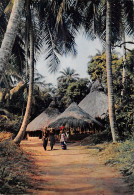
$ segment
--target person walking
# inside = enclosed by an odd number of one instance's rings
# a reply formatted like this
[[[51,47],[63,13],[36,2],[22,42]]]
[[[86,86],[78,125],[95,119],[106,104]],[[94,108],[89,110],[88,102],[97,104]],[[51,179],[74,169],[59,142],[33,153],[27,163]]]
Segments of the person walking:
[[[54,137],[55,134],[54,129],[51,128],[49,137],[51,150],[53,150],[53,146],[55,145],[55,135]]]
[[[43,141],[43,145],[45,152],[47,150],[48,138],[49,134],[48,136],[48,133],[46,128],[45,131],[44,129],[42,135]]]
[[[62,127],[62,131],[60,139],[61,144],[61,148],[64,150],[68,149],[67,148],[67,144],[66,142],[67,138],[64,130]]]

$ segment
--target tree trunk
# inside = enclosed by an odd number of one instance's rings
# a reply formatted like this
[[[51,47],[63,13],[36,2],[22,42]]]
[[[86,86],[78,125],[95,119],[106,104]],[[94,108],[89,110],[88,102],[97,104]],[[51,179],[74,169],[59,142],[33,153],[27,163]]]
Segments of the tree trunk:
[[[16,96],[22,91],[25,89],[26,85],[27,84],[23,82],[19,82],[18,85],[11,89],[9,95],[8,93],[6,94],[5,99],[6,101],[9,97],[11,101],[15,96]]]
[[[109,117],[110,125],[112,136],[113,142],[116,142],[115,127],[115,120],[114,105],[113,88],[112,74],[111,59],[111,0],[107,0],[107,5],[106,22],[106,62],[107,78],[108,95],[108,103]]]
[[[5,74],[3,74],[4,79],[3,79],[7,92],[8,95],[7,96],[6,106],[9,107],[10,97],[10,88],[7,78]]]
[[[20,20],[20,16],[22,15],[22,11],[24,6],[24,0],[15,0],[14,3],[10,17],[7,27],[2,44],[0,50],[0,77],[1,77],[5,67],[8,61],[11,54],[13,45],[15,40],[18,28]]]
[[[26,17],[25,32],[25,79],[27,83],[28,77],[28,54],[29,46],[28,48],[29,39],[29,35],[28,31],[29,33],[29,28],[30,16],[29,12],[30,8],[30,1],[28,0],[26,0],[26,8],[24,9],[26,9],[25,13]]]
[[[126,80],[126,50],[125,37],[125,33],[123,27],[122,30],[122,35],[123,49],[123,65],[122,80],[122,89],[121,94],[122,98],[123,98],[125,90]]]
[[[23,121],[20,129],[17,135],[14,140],[15,143],[18,144],[20,143],[24,136],[26,129],[26,128],[28,124],[31,111],[32,101],[33,90],[34,74],[34,45],[33,30],[32,22],[31,20],[30,31],[30,73],[29,88],[29,93],[28,98],[27,105]]]

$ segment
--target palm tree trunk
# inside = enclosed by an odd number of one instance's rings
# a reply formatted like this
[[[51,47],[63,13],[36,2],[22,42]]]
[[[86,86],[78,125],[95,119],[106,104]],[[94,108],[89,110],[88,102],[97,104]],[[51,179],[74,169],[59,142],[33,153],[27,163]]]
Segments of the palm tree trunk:
[[[106,62],[107,78],[108,94],[108,102],[109,118],[110,124],[112,136],[113,142],[116,142],[115,129],[115,121],[114,104],[113,89],[112,74],[111,57],[111,0],[107,0],[107,5],[106,22]]]
[[[18,27],[20,20],[20,16],[22,15],[22,11],[24,6],[24,0],[15,0],[14,3],[10,17],[7,27],[6,32],[4,36],[0,50],[0,76],[1,76],[8,61],[11,54],[13,45],[15,40],[18,28]]]
[[[125,90],[126,80],[126,50],[125,37],[125,33],[123,27],[122,30],[122,35],[123,49],[123,65],[122,80],[122,89],[121,94],[122,98],[123,98]]]
[[[29,50],[28,46],[29,39],[29,35],[28,31],[29,33],[29,28],[30,16],[29,12],[30,8],[30,1],[28,0],[26,0],[26,11],[25,12],[26,18],[25,33],[25,79],[27,83],[28,75],[28,48]]]
[[[3,79],[7,92],[7,97],[6,106],[9,107],[10,97],[10,88],[7,78],[5,74],[3,74],[4,80]]]
[[[34,74],[34,42],[33,29],[32,22],[31,20],[30,31],[30,73],[29,88],[29,93],[27,103],[27,105],[23,121],[20,129],[17,135],[14,140],[15,143],[18,144],[20,143],[24,136],[26,129],[26,128],[28,124],[31,111],[32,101],[33,90]]]

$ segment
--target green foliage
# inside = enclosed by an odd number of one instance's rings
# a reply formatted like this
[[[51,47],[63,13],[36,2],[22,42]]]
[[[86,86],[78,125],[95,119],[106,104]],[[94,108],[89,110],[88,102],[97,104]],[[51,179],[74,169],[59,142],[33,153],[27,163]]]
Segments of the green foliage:
[[[88,69],[88,73],[91,77],[92,81],[94,81],[98,79],[101,80],[102,83],[106,85],[107,81],[106,70],[106,55],[104,52],[101,56],[101,54],[98,54],[91,59],[89,63]],[[112,57],[112,68],[114,84],[116,84],[113,86],[117,85],[118,81],[116,80],[121,78],[121,72],[119,71],[121,67],[122,63],[122,60],[118,58],[119,57],[115,54],[113,54]]]
[[[123,87],[122,84],[122,77],[123,61],[122,57],[118,59],[118,56],[114,54],[112,56],[112,63],[113,81],[113,85],[115,104],[115,110],[117,126],[119,135],[121,139],[125,139],[131,135],[134,129],[133,124],[133,100],[132,102],[133,96],[133,82],[134,78],[133,73],[133,69],[134,57],[133,59],[134,54],[134,50],[133,50],[127,54],[127,67],[125,91],[125,95],[121,98],[121,91]],[[104,52],[102,55],[98,54],[94,57],[93,57],[89,63],[88,69],[88,73],[90,74],[92,80],[94,81],[98,78],[106,87],[107,85],[106,72],[106,56]]]
[[[118,106],[119,105],[115,111],[116,111],[116,118],[118,130],[119,134],[121,139],[124,139],[131,136],[132,132],[134,131],[133,120],[133,82],[134,76],[130,73],[128,73],[127,78],[127,84],[125,88],[125,95],[121,100],[119,95],[116,100]]]
[[[0,132],[5,131],[13,133],[15,135],[18,131],[21,125],[22,119],[21,115],[20,117],[16,115],[13,115],[12,118],[8,117],[5,115],[0,115]]]
[[[22,122],[24,113],[25,111],[27,98],[28,94],[27,92],[27,88],[23,88],[23,89],[16,93],[16,95],[14,92],[12,99],[10,99],[9,104],[9,105],[4,104],[4,100],[1,104],[1,108],[6,108],[7,112],[7,113],[0,111],[0,131],[1,131],[5,130],[14,134],[15,136],[17,132],[18,132]],[[51,95],[47,92],[43,91],[36,85],[35,84],[34,91],[32,102],[33,105],[32,108],[30,119],[31,120],[37,116],[48,107],[48,106],[52,100],[52,99]]]
[[[88,83],[89,82],[88,79],[81,79],[77,81],[72,83],[68,86],[66,94],[71,100],[73,102],[79,103],[87,94],[89,92]]]
[[[33,103],[31,115],[30,120],[32,120],[33,119],[46,109],[52,100],[52,98],[50,94],[50,93],[43,91],[39,88],[36,86],[35,87],[33,96],[33,100],[32,104]]]
[[[117,154],[112,157],[112,161],[108,160],[107,159],[107,163],[113,164],[119,167],[120,170],[123,175],[124,175],[127,182],[132,191],[134,190],[133,188],[134,186],[134,137],[131,137],[131,139],[127,140],[124,142],[118,144],[117,147],[114,148],[113,153]]]
[[[60,71],[61,75],[61,76],[56,79],[60,82],[63,82],[66,83],[64,82],[68,83],[69,82],[70,83],[75,81],[78,80],[79,76],[80,75],[74,72],[77,72],[73,69],[70,69],[70,67],[65,68],[67,69],[63,69],[63,71]]]
[[[116,166],[116,167],[123,175],[124,176],[127,183],[129,187],[131,193],[134,189],[134,133],[129,140],[128,138],[127,140],[123,142],[119,142],[112,144],[114,143],[106,143],[106,142],[102,144],[96,146],[102,149],[98,152],[99,158],[105,165],[109,165]]]
[[[87,145],[94,145],[106,142],[106,141],[109,142],[112,140],[111,134],[110,131],[106,130],[104,131],[103,131],[99,133],[92,135],[89,136],[81,141],[81,145],[84,145],[82,146]]]
[[[79,103],[89,92],[90,89],[89,84],[89,80],[87,79],[80,79],[78,80],[73,81],[71,80],[70,82],[66,82],[66,81],[59,84],[56,92],[56,98],[57,104],[62,111],[66,108],[73,102]]]
[[[133,49],[131,53],[130,51],[127,55],[127,73],[125,86],[125,90],[124,92],[125,94],[121,99],[120,95],[121,91],[118,92],[116,98],[116,104],[118,105],[116,111],[116,117],[119,134],[122,140],[123,139],[124,139],[131,136],[132,132],[134,131],[133,120],[133,96],[134,98],[133,89],[133,82],[134,78],[133,71],[133,64],[132,64],[134,61],[133,59],[134,51]],[[122,90],[122,86],[120,82],[121,87],[120,87]]]

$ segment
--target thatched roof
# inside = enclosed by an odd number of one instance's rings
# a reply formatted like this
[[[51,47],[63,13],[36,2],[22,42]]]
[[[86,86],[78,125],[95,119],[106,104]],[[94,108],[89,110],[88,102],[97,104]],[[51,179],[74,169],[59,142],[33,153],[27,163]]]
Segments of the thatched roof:
[[[67,125],[69,127],[86,127],[93,123],[95,123],[100,126],[102,126],[101,123],[100,123],[84,111],[75,103],[72,103],[65,111],[58,116],[50,123],[49,127],[58,128],[63,125],[65,126]]]
[[[43,128],[47,127],[50,122],[61,113],[59,111],[58,109],[49,107],[50,108],[48,108],[38,116],[32,121],[28,124],[26,131],[32,131],[43,130]]]
[[[102,119],[106,117],[108,110],[108,98],[106,94],[104,93],[103,88],[99,81],[98,80],[94,82],[91,89],[90,93],[79,103],[79,107],[81,108],[90,115],[95,118],[100,118]]]

